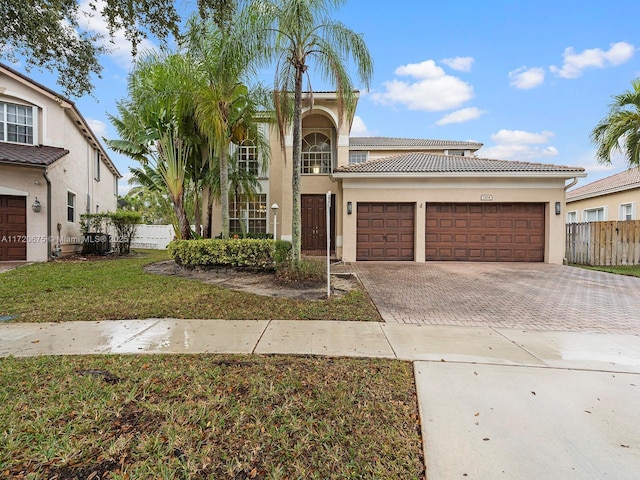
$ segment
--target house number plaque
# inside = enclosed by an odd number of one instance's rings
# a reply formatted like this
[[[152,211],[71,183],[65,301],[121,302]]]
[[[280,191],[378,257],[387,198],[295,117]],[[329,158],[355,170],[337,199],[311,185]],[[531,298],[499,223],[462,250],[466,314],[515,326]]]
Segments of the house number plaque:
[[[481,197],[481,201],[493,201],[493,195],[491,194],[482,194]]]

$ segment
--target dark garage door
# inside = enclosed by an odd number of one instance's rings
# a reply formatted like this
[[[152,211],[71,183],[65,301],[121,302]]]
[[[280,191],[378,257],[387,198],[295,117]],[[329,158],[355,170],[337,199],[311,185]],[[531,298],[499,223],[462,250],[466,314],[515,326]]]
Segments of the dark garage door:
[[[455,203],[429,203],[426,209],[426,260],[441,261],[522,262],[544,262],[544,204],[510,203],[459,204]]]
[[[414,204],[400,203],[357,203],[357,246],[356,261],[412,261],[414,257]]]
[[[0,261],[26,260],[26,197],[0,195]]]

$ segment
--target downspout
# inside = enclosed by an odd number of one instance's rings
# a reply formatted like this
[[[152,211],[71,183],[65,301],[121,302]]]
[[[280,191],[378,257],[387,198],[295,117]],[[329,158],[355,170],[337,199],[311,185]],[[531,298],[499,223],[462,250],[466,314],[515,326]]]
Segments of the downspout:
[[[578,183],[578,178],[576,177],[574,177],[572,182],[564,187],[565,192],[570,188],[574,186]]]
[[[47,183],[47,252],[47,256],[49,259],[54,258],[51,247],[52,232],[51,231],[51,217],[52,213],[51,202],[52,195],[51,190],[51,181],[47,174],[46,166],[43,172],[43,176]]]

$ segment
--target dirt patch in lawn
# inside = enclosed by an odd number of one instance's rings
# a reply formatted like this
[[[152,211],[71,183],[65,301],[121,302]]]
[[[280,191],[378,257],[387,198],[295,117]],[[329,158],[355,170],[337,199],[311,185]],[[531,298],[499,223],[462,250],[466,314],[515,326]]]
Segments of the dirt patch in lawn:
[[[173,260],[150,264],[143,269],[148,273],[194,279],[204,283],[213,284],[234,290],[246,292],[264,296],[285,298],[304,299],[324,299],[327,295],[327,289],[326,284],[310,285],[291,285],[285,286],[277,284],[273,273],[252,271],[243,269],[219,268],[204,269],[200,268],[189,269],[176,264]],[[363,289],[357,278],[351,273],[331,274],[331,296],[339,297],[355,289]]]

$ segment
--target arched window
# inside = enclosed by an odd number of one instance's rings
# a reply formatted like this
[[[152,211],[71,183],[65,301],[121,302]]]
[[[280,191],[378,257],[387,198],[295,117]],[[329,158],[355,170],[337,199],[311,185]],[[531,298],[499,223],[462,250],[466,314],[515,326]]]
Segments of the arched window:
[[[303,174],[330,174],[332,165],[332,151],[330,138],[321,133],[315,132],[307,135],[303,138],[302,153],[302,163],[301,168]]]

